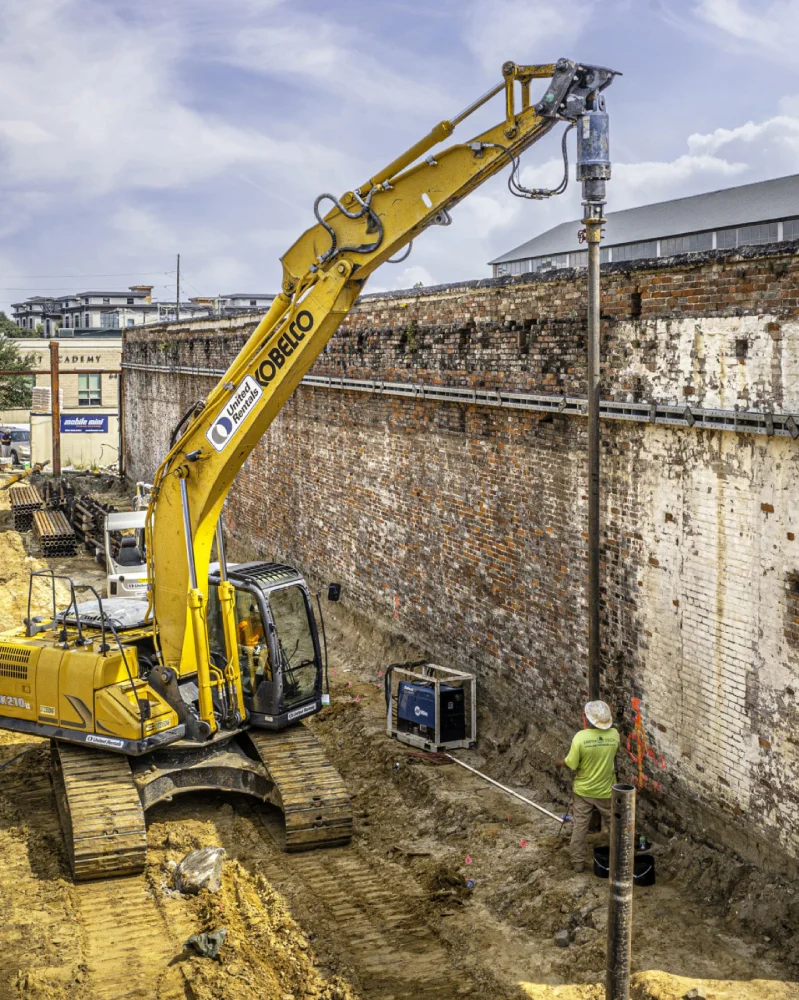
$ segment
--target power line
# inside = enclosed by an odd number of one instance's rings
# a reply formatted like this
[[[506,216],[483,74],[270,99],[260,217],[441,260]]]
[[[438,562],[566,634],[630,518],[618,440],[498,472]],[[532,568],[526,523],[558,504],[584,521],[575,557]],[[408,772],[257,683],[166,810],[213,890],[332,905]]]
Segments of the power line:
[[[109,277],[138,277],[165,274],[171,274],[175,271],[159,271],[157,272],[133,272],[99,273],[65,274],[18,275],[19,279],[64,278]]]
[[[37,285],[33,286],[6,286],[0,287],[0,291],[24,291],[34,289],[44,292],[49,291],[59,291],[68,286],[57,286],[45,288],[44,289]],[[175,273],[174,272],[156,272],[160,275],[161,274],[168,276]],[[162,286],[152,286],[155,287],[172,287],[164,285]],[[71,293],[75,295],[79,293]]]

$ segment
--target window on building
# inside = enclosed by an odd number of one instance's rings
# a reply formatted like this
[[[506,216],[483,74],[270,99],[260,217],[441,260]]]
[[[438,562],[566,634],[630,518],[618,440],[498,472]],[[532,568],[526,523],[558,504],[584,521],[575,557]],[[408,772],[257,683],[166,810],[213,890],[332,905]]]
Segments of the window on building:
[[[257,300],[255,299],[251,299],[249,303],[252,306],[256,306],[257,304]]]
[[[707,251],[713,249],[713,232],[706,232],[692,235],[668,238],[661,241],[661,256],[668,256],[679,254]]]
[[[85,322],[85,324],[84,324],[86,328],[90,327],[91,323],[90,314],[86,313],[84,318]]]
[[[78,374],[78,402],[79,406],[101,406],[101,376],[98,374]]]
[[[132,297],[127,297],[127,304],[130,305],[134,304],[134,298]]]
[[[545,269],[568,267],[568,254],[556,254],[552,255],[539,257],[523,263],[530,265],[534,271]]]
[[[573,267],[583,267],[587,266],[588,258],[588,250],[578,251],[569,254],[569,264]]]
[[[127,321],[127,327],[133,327],[136,321],[132,318],[128,318]]]
[[[508,274],[517,275],[530,272],[530,260],[510,261]]]
[[[105,304],[110,304],[110,298],[108,297],[103,297],[102,301],[104,305]]]
[[[90,298],[86,297],[83,299],[83,303],[86,305],[90,304],[89,303],[89,299]]]
[[[783,240],[794,240],[799,239],[799,219],[794,219],[783,222]]]
[[[114,311],[109,311],[102,314],[101,319],[103,328],[108,329],[114,329],[119,327],[119,314]]]
[[[778,241],[778,223],[768,223],[756,225],[722,230],[717,233],[717,247],[722,248],[732,248],[749,245],[759,245]]]
[[[618,246],[612,248],[613,262],[637,259],[652,258],[657,256],[657,241],[646,241]]]
[[[494,266],[494,277],[504,276],[509,273],[509,265],[506,263],[501,263]]]

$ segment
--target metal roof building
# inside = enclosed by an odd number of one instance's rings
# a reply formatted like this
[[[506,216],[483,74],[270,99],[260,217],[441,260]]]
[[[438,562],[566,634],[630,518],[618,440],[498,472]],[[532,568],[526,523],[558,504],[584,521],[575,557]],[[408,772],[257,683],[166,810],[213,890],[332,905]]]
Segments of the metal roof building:
[[[799,174],[609,213],[608,212],[601,251],[602,262],[650,258],[799,239]],[[547,268],[586,266],[588,250],[582,249],[579,238],[583,223],[576,220],[555,227],[491,261],[494,275],[520,274]]]

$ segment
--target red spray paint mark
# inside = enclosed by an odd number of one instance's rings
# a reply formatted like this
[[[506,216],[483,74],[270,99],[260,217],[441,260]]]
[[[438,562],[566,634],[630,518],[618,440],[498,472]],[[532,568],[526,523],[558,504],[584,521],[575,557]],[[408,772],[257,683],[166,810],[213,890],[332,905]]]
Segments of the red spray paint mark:
[[[663,786],[658,782],[651,779],[644,772],[644,760],[651,761],[662,770],[666,770],[666,760],[664,755],[658,753],[649,745],[643,720],[641,700],[637,698],[632,698],[631,704],[634,715],[633,721],[634,729],[628,736],[626,742],[626,749],[629,756],[637,766],[637,774],[635,780],[639,790],[646,786],[659,793],[663,793]]]
[[[465,862],[468,866],[472,864],[472,860],[471,856],[467,855],[465,858]]]

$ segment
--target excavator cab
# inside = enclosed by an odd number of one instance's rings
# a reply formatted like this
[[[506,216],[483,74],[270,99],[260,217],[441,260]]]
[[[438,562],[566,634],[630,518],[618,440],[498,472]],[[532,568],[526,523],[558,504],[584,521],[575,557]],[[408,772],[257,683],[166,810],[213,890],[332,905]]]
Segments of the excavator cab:
[[[235,588],[236,633],[245,705],[253,727],[280,730],[322,708],[322,662],[316,623],[307,586],[301,575],[293,568],[273,563],[248,563],[228,567],[228,578]],[[218,589],[221,578],[213,566],[209,578],[208,628],[212,660],[221,668],[226,664],[226,651]]]

